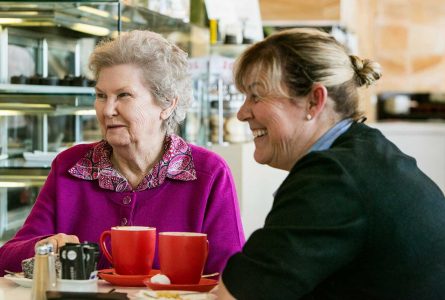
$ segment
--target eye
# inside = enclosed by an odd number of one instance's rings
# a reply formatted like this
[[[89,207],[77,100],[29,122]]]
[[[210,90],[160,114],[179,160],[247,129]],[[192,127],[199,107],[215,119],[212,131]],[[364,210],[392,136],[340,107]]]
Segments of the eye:
[[[106,100],[106,95],[102,93],[96,93],[96,99],[98,100],[102,100],[100,101]]]
[[[132,96],[131,95],[131,94],[126,92],[122,92],[120,93],[119,93],[118,97],[120,98],[124,98]]]
[[[259,102],[260,98],[259,96],[255,94],[251,94],[249,97],[249,99],[250,99],[254,102],[256,103]]]

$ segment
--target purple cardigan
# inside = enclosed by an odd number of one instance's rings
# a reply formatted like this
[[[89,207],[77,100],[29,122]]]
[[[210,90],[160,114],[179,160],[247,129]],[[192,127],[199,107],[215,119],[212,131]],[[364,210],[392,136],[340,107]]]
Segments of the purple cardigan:
[[[80,241],[99,242],[100,235],[103,231],[122,224],[123,219],[129,225],[149,226],[157,228],[157,232],[168,231],[186,231],[207,233],[209,242],[209,253],[204,273],[221,272],[230,256],[241,249],[244,243],[244,238],[235,188],[230,170],[224,160],[214,153],[201,147],[190,145],[197,179],[190,181],[175,180],[167,178],[163,184],[154,188],[141,191],[133,191],[117,192],[99,187],[97,180],[89,181],[77,178],[67,173],[95,144],[82,144],[73,147],[59,154],[52,163],[51,170],[31,212],[23,226],[12,239],[0,248],[0,275],[4,276],[4,270],[21,271],[21,261],[34,255],[34,246],[37,241],[56,233],[61,233],[77,235]],[[98,264],[98,269],[112,267],[102,254]],[[159,269],[158,256],[156,252],[153,268]],[[131,197],[130,203],[127,197]]]

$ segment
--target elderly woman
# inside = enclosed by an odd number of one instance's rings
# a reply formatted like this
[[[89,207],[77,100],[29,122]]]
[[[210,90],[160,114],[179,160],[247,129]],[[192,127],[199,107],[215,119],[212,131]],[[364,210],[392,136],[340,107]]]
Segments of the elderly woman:
[[[221,299],[310,299],[439,299],[445,295],[445,200],[442,192],[417,166],[414,159],[404,154],[378,131],[363,124],[358,107],[358,87],[371,84],[381,77],[379,64],[349,55],[343,46],[326,33],[308,29],[294,29],[279,32],[252,46],[241,55],[235,68],[235,79],[238,89],[246,94],[246,99],[237,116],[240,120],[248,122],[253,134],[255,146],[254,158],[259,163],[289,171],[288,175],[276,192],[273,205],[263,227],[252,234],[241,251],[230,258],[222,275],[222,283],[216,292]]]
[[[51,171],[23,228],[0,249],[0,274],[6,269],[19,272],[21,260],[34,255],[35,244],[49,242],[59,247],[66,243],[83,241],[98,242],[101,233],[113,226],[126,225],[135,225],[156,227],[157,231],[182,231],[207,233],[210,249],[204,273],[220,272],[230,255],[240,250],[244,240],[235,188],[229,168],[220,157],[205,149],[189,144],[173,133],[183,119],[191,98],[191,86],[186,53],[157,34],[147,31],[134,31],[123,34],[116,39],[99,44],[91,55],[90,66],[97,80],[95,107],[103,138],[100,142],[75,146],[58,155],[52,165]],[[98,264],[99,269],[111,267],[105,257],[101,257]],[[159,268],[157,255],[152,267]]]

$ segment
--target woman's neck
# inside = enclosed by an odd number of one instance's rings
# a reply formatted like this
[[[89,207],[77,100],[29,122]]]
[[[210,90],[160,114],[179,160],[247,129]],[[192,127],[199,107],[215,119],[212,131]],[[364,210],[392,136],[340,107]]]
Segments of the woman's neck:
[[[277,168],[285,170],[290,171],[297,161],[307,154],[313,145],[328,131],[338,122],[341,120],[341,117],[335,112],[331,110],[325,110],[315,118],[311,121],[307,121],[306,125],[307,131],[306,136],[303,140],[307,141],[299,147],[295,147],[296,151],[290,155],[288,160],[284,160],[286,163],[282,166]]]
[[[137,146],[139,145],[132,145],[128,147],[113,147],[113,152],[110,158],[114,168],[122,175],[124,176],[133,188],[136,188],[143,179],[155,165],[159,162],[163,155],[164,144],[161,141],[157,146],[149,145]]]

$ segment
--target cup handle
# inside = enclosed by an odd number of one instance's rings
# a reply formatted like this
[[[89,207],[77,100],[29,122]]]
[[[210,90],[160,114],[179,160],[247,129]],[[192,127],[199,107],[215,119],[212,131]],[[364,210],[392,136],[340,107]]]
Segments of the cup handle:
[[[102,233],[100,237],[100,246],[103,252],[103,253],[110,263],[113,263],[112,257],[107,248],[106,243],[105,243],[108,236],[112,237],[111,236],[111,232],[112,231],[108,230]]]

